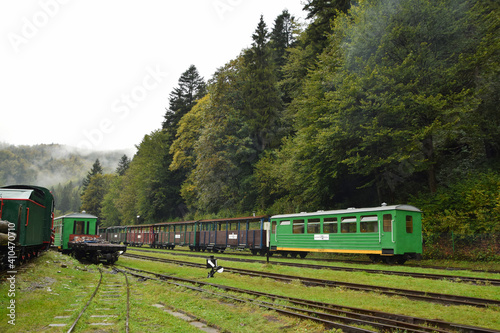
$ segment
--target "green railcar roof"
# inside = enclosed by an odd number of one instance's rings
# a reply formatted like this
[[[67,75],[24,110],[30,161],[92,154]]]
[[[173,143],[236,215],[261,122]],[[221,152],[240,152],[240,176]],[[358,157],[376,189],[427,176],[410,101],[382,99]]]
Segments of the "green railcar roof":
[[[297,217],[311,216],[326,215],[336,215],[347,214],[364,213],[386,211],[397,210],[406,211],[421,212],[421,210],[414,206],[402,204],[403,205],[392,205],[390,206],[384,205],[376,207],[366,208],[351,208],[339,210],[320,211],[312,212],[306,212],[291,214],[287,214],[277,215],[271,216],[271,219],[277,219]]]
[[[69,218],[76,218],[89,219],[93,218],[97,219],[99,217],[90,214],[84,213],[71,213],[69,214],[55,218],[54,220]]]

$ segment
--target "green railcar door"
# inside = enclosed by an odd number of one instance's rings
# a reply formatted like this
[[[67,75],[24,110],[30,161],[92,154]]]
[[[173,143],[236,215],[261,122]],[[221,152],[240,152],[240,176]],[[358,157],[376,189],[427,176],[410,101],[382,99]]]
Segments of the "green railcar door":
[[[380,243],[382,251],[382,254],[394,254],[394,246],[395,242],[394,235],[394,214],[390,212],[384,212],[382,215],[382,222],[381,220],[382,226],[380,236]]]

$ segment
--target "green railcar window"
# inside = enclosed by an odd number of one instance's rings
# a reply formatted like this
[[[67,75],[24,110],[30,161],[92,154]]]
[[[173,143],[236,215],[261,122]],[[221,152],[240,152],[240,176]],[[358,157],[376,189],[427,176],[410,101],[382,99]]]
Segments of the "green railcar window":
[[[320,220],[319,218],[315,218],[313,219],[308,219],[307,224],[307,233],[320,233]]]
[[[383,231],[386,232],[392,232],[392,215],[390,214],[384,214],[383,217]]]
[[[406,232],[409,233],[413,233],[413,217],[408,215],[406,217]]]
[[[74,230],[74,234],[84,234],[85,222],[83,221],[75,221]]]
[[[302,219],[300,220],[293,220],[293,233],[296,234],[303,234],[305,231],[304,224],[304,220]]]
[[[354,216],[350,216],[348,217],[342,217],[341,220],[341,233],[355,233],[357,232],[356,221],[356,217]]]
[[[361,216],[360,221],[360,231],[363,233],[371,233],[378,232],[378,219],[377,215],[370,215],[368,216]]]
[[[337,218],[335,217],[331,218],[324,218],[323,223],[323,233],[338,233],[338,225]]]

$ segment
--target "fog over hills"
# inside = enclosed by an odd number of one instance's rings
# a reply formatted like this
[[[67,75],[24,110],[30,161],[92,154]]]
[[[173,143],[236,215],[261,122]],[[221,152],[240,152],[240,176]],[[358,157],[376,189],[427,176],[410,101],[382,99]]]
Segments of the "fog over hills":
[[[91,168],[93,163],[98,159],[103,168],[105,173],[113,173],[115,170],[121,157],[126,154],[130,159],[134,153],[133,151],[83,151],[73,147],[56,144],[43,144],[31,146],[16,146],[5,143],[0,143],[0,186],[16,184],[29,184],[47,187],[54,186],[72,181],[75,185],[80,183]]]

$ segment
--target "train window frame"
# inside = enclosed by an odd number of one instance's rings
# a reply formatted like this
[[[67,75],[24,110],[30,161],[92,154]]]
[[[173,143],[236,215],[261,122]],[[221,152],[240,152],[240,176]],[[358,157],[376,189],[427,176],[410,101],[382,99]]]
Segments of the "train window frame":
[[[337,234],[338,232],[338,218],[336,217],[328,217],[323,219],[323,233],[333,234]],[[329,228],[325,228],[325,226],[330,226],[328,225],[332,225],[333,227],[331,231],[333,232],[329,232]]]
[[[406,233],[412,234],[413,232],[413,216],[409,215],[406,215]]]
[[[364,216],[360,216],[360,232],[363,233],[378,233],[378,216],[376,215],[362,215]]]
[[[85,221],[74,221],[74,226],[73,233],[77,235],[84,234],[85,232]]]
[[[343,216],[345,217],[341,217],[341,233],[356,233],[358,232],[357,223],[357,217],[355,216]]]
[[[393,220],[392,214],[384,214],[383,217],[383,232],[392,232],[392,218]]]
[[[303,219],[295,219],[297,220],[292,220],[292,233],[295,234],[304,234],[305,232],[305,220]]]
[[[321,219],[319,218],[312,218],[307,220],[307,233],[310,234],[319,234],[320,232],[320,227]]]

